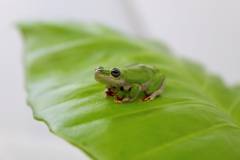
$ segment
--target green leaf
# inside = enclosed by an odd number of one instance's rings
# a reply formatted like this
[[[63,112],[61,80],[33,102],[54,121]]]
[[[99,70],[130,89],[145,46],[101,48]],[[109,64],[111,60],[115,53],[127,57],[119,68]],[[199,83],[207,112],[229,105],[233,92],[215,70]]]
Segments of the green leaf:
[[[226,86],[220,78],[208,72],[201,66],[188,60],[176,57],[163,45],[146,40],[139,40],[125,36],[115,31],[99,25],[67,24],[33,23],[31,24],[24,24],[20,26],[26,45],[26,52],[24,58],[25,63],[26,83],[29,104],[32,108],[34,117],[39,120],[44,121],[52,132],[84,151],[93,159],[106,160],[153,160],[157,159],[170,160],[240,160],[240,88]],[[94,81],[94,69],[99,65],[110,67],[126,65],[134,63],[143,63],[157,66],[167,77],[165,90],[162,96],[150,102],[137,101],[132,103],[122,104],[116,104],[110,99],[104,98],[104,86]]]

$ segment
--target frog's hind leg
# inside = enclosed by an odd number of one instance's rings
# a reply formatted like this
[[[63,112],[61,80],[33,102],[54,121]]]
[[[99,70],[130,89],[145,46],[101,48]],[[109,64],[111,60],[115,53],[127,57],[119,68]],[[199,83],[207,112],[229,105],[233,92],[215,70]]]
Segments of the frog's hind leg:
[[[154,99],[160,95],[161,95],[164,89],[164,80],[162,81],[161,82],[158,89],[149,95],[144,98],[143,100],[146,101],[150,101]]]

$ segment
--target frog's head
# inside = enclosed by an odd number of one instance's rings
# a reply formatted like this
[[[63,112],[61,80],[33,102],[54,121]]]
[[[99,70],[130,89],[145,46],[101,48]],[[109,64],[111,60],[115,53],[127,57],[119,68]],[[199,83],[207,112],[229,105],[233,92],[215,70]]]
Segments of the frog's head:
[[[95,78],[97,81],[106,85],[118,87],[119,86],[123,83],[122,76],[120,69],[116,68],[111,69],[113,70],[104,69],[104,67],[98,67],[95,71]]]

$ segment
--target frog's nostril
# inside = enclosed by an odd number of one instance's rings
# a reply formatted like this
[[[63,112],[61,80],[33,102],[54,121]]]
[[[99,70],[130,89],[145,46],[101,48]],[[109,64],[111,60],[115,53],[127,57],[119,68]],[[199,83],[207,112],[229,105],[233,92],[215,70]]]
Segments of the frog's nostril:
[[[101,66],[100,66],[96,68],[96,71],[103,71],[105,69]]]

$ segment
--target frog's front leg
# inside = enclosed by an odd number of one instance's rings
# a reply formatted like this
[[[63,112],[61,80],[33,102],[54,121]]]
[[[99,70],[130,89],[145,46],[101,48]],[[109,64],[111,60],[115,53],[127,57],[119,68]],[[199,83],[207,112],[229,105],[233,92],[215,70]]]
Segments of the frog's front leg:
[[[120,89],[120,90],[117,94],[115,100],[115,102],[120,103],[131,102],[137,99],[139,96],[141,92],[141,87],[139,85],[135,84],[133,85],[129,88],[127,89],[129,90]]]
[[[115,96],[116,92],[117,92],[116,87],[107,87],[105,90],[106,97],[111,97]]]

